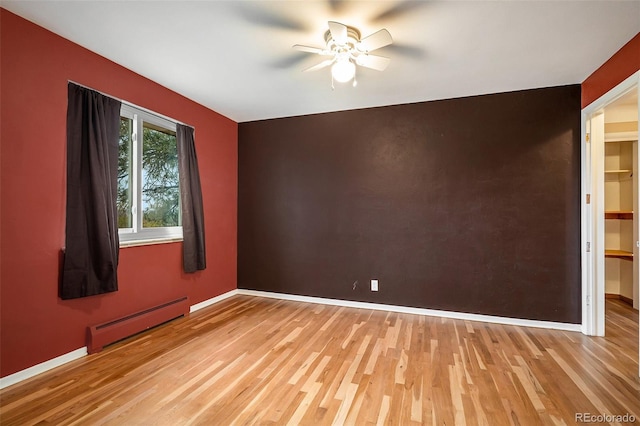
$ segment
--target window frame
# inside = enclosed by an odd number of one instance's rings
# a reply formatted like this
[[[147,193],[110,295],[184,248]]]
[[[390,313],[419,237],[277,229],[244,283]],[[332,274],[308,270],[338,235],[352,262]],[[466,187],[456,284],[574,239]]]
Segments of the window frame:
[[[144,244],[177,241],[181,241],[183,237],[181,211],[181,193],[179,200],[179,226],[163,227],[143,227],[142,192],[142,186],[141,182],[143,145],[142,131],[145,122],[176,133],[177,129],[176,122],[172,121],[136,107],[123,103],[121,107],[120,116],[132,120],[131,151],[133,158],[131,170],[132,212],[132,228],[118,228],[119,240],[123,246],[133,245],[137,243]]]

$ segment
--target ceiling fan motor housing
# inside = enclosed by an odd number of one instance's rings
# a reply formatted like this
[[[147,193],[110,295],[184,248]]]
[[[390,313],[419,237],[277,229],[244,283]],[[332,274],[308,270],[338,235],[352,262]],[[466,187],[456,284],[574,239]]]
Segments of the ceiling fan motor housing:
[[[361,35],[360,31],[356,27],[346,26],[347,30],[347,40],[346,44],[350,43],[354,45],[360,41]],[[333,38],[330,30],[327,30],[324,35],[325,42],[327,43],[328,48],[332,41],[337,45],[337,44]]]
[[[340,82],[354,80],[354,86],[356,85],[355,76],[356,65],[381,71],[386,68],[390,60],[386,57],[370,54],[370,52],[393,43],[390,33],[386,29],[382,29],[362,39],[360,32],[357,28],[333,21],[328,22],[329,29],[324,34],[325,48],[302,45],[294,45],[293,48],[301,51],[331,57],[302,71],[313,71],[331,66],[332,78]]]

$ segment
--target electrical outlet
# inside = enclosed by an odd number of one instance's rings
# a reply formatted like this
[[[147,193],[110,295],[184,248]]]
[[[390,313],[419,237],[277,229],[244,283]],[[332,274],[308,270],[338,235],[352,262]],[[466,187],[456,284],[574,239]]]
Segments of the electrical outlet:
[[[376,279],[372,279],[371,282],[371,291],[378,291],[378,280]]]

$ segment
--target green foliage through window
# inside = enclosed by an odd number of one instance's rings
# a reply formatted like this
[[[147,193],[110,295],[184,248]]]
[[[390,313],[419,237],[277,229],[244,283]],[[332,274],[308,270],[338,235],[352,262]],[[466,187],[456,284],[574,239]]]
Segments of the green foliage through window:
[[[175,133],[145,123],[143,131],[142,181],[143,227],[155,227],[178,226],[180,215],[177,147]]]
[[[156,228],[177,227],[181,225],[177,145],[176,132],[134,114],[121,117],[120,126],[117,191],[118,228],[132,230],[136,233],[145,228]],[[141,211],[141,217],[136,213]],[[138,134],[136,139],[136,128]]]
[[[119,152],[118,161],[117,199],[118,221],[118,228],[131,228],[133,225],[133,220],[132,209],[133,205],[132,190],[132,164],[133,160],[132,151],[132,120],[121,116],[120,125]]]

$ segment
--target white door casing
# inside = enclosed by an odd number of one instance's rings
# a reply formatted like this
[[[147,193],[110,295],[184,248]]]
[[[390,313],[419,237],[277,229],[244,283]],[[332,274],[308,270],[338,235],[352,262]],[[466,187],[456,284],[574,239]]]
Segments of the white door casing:
[[[582,330],[585,335],[603,336],[605,332],[604,244],[604,108],[617,99],[634,89],[640,89],[640,70],[582,110],[581,157],[582,161],[581,170],[581,256],[582,278]],[[638,299],[639,253],[640,232],[638,224],[638,215],[640,211],[638,207],[638,189],[637,165],[640,164],[638,142],[633,149],[635,173],[633,178],[634,198],[634,247],[634,307],[637,307]],[[640,122],[640,100],[638,101],[638,111]]]

